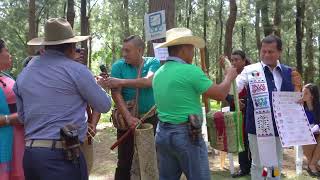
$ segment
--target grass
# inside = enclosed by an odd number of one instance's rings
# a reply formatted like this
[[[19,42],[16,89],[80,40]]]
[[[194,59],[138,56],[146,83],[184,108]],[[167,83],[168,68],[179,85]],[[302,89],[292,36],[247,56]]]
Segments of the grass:
[[[214,171],[216,172],[212,172],[211,179],[214,180],[251,180],[251,178],[250,176],[246,176],[238,178],[232,178],[229,172],[227,171]],[[313,178],[309,176],[303,175],[298,176],[289,178],[284,176],[281,177],[281,179],[286,180],[317,180],[317,178]]]
[[[110,122],[111,111],[107,112],[109,113],[103,113],[102,112],[101,117],[99,122],[103,123]]]
[[[217,101],[213,100],[210,100],[209,104],[210,102],[210,109],[216,111],[222,110],[221,109],[221,103]]]

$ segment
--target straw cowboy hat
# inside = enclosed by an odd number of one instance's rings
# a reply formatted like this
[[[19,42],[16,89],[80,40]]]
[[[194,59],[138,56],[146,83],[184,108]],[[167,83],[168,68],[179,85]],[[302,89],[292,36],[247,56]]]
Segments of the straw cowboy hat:
[[[65,19],[61,18],[52,18],[47,20],[45,26],[44,31],[44,38],[40,37],[41,38],[35,38],[31,40],[26,44],[31,45],[56,45],[68,43],[74,43],[86,40],[90,37],[88,36],[75,36],[71,26],[69,22]]]
[[[172,28],[166,32],[166,42],[159,44],[156,48],[166,47],[171,46],[185,44],[190,44],[197,48],[203,48],[205,45],[205,41],[201,38],[193,35],[192,31],[190,29],[186,28]]]

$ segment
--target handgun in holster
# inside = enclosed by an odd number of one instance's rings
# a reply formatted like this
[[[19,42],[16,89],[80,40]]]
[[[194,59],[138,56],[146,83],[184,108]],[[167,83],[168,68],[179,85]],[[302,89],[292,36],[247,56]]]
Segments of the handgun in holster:
[[[68,160],[72,161],[76,163],[80,155],[80,145],[78,129],[76,126],[69,124],[60,129],[60,135],[64,151],[65,155],[65,159]]]
[[[188,118],[189,124],[188,122],[189,130],[189,135],[191,139],[192,143],[196,143],[200,136],[201,136],[202,132],[202,119],[199,115],[193,114],[192,114],[188,116]]]

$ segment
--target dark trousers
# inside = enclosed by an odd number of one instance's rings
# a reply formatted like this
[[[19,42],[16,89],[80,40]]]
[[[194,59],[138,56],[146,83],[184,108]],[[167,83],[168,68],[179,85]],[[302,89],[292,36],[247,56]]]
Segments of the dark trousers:
[[[251,164],[251,155],[249,147],[248,136],[248,134],[246,133],[244,133],[244,145],[245,151],[241,152],[238,154],[240,169],[241,171],[246,173],[250,172]]]
[[[26,147],[24,154],[23,163],[24,170],[25,180],[88,180],[88,176],[86,164],[85,159],[82,153],[76,163],[64,159],[64,154],[62,149],[42,148],[35,147],[33,148]]]
[[[118,149],[118,161],[116,170],[115,175],[115,180],[130,180],[130,173],[132,162],[134,151],[134,137],[132,133],[122,144],[119,144]],[[154,130],[154,134],[155,134],[156,126],[157,128],[158,119],[157,115],[155,115],[151,117],[147,119],[146,119],[145,123],[149,123],[153,125]],[[118,139],[127,131],[117,130],[117,139]]]

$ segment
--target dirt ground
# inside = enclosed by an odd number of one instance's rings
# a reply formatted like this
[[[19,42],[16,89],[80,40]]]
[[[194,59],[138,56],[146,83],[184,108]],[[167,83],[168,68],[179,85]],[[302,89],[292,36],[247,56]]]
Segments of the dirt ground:
[[[94,145],[94,165],[90,175],[90,180],[113,180],[114,172],[116,167],[117,153],[117,148],[113,151],[110,150],[110,146],[116,141],[116,132],[111,123],[100,123],[98,126],[98,132],[95,138]],[[308,180],[317,179],[309,177],[304,169],[302,175],[296,178],[295,169],[295,152],[293,148],[291,149],[284,149],[284,162],[283,166],[284,170],[282,174],[283,178],[281,179],[291,179]],[[212,175],[212,179],[223,180],[229,180],[233,179],[230,175],[228,158],[225,159],[225,163],[224,168],[219,167],[221,163],[220,159],[219,152],[209,153],[210,167]],[[235,168],[237,170],[238,168],[237,155],[233,155]],[[249,180],[250,176],[237,179],[241,180]]]

